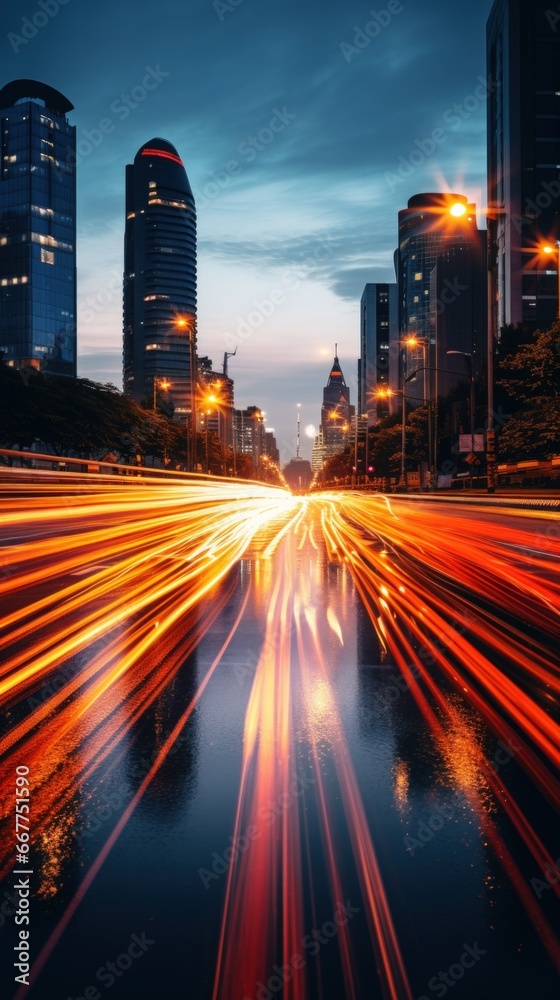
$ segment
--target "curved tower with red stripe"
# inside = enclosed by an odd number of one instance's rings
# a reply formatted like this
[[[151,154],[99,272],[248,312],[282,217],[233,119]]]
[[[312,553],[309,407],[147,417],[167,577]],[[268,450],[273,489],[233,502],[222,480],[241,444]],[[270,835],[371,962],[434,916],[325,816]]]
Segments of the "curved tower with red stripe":
[[[123,361],[124,391],[138,399],[163,400],[168,393],[178,418],[187,418],[192,412],[196,378],[196,213],[193,195],[182,160],[174,146],[166,140],[155,138],[144,144],[137,153],[133,164],[126,166],[126,217],[125,236]]]

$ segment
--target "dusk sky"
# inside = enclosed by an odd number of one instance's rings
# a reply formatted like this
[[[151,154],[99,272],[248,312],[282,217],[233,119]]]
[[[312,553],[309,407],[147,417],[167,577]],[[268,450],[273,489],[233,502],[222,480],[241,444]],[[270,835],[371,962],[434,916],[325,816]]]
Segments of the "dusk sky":
[[[266,410],[266,424],[275,428],[284,463],[295,445],[296,403],[302,402],[302,426],[319,423],[321,397],[335,345],[355,404],[359,329],[359,302],[365,281],[394,281],[393,257],[397,236],[397,213],[416,192],[453,189],[476,202],[482,225],[485,202],[485,24],[491,0],[409,0],[372,3],[346,2],[298,3],[294,0],[190,0],[183,4],[162,0],[156,4],[71,0],[3,0],[1,42],[2,85],[17,78],[37,79],[61,91],[76,107],[69,117],[78,130],[78,335],[80,375],[121,386],[122,292],[125,166],[144,142],[159,135],[175,145],[184,161],[196,200],[198,220],[198,353],[209,355],[220,369],[224,351],[240,345],[230,365],[237,406],[259,405]]]

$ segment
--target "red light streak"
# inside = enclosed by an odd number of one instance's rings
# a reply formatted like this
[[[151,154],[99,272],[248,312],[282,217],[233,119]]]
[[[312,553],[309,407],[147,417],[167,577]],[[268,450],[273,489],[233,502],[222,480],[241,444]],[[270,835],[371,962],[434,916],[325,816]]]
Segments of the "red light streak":
[[[62,819],[75,820],[74,790],[122,747],[125,735],[165,688],[217,615],[204,604],[243,556],[254,558],[253,598],[266,621],[264,641],[246,709],[240,786],[233,834],[236,840],[251,824],[261,833],[229,868],[217,954],[213,998],[253,995],[258,981],[266,981],[274,963],[288,964],[306,935],[304,884],[311,867],[305,800],[315,803],[332,905],[347,898],[346,874],[339,868],[336,817],[322,771],[323,746],[329,745],[361,896],[384,996],[393,1000],[411,997],[405,963],[340,714],[327,649],[345,645],[342,607],[327,603],[319,615],[314,598],[323,582],[312,568],[322,551],[347,567],[385,650],[392,657],[426,721],[451,780],[463,793],[550,955],[560,970],[559,943],[498,829],[492,811],[499,806],[540,871],[555,865],[549,845],[508,790],[506,776],[490,767],[476,735],[450,691],[501,740],[514,742],[516,761],[555,809],[560,806],[560,727],[549,709],[560,692],[560,665],[550,651],[560,632],[560,540],[545,530],[556,515],[524,511],[524,521],[504,509],[445,507],[345,493],[295,499],[264,487],[227,483],[113,485],[80,480],[81,495],[44,477],[27,498],[6,487],[4,524],[11,539],[9,574],[0,580],[0,599],[4,604],[0,696],[10,710],[77,656],[83,661],[78,670],[0,738],[1,777],[8,775],[22,746],[36,777],[36,819],[46,863],[40,892],[55,895],[68,845]],[[201,697],[238,625],[241,613],[225,644],[98,855],[34,967],[39,972]],[[290,793],[299,727],[305,731],[313,767],[313,790],[301,798]],[[351,926],[342,925],[335,941],[348,998],[360,995]],[[304,968],[283,985],[282,1000],[307,1000],[307,980]],[[269,805],[291,795],[292,801],[272,825],[264,820]],[[408,774],[402,767],[395,779],[400,805],[406,804]],[[177,646],[173,637],[180,622],[185,640]],[[6,853],[0,860],[0,871],[6,872],[12,862]]]

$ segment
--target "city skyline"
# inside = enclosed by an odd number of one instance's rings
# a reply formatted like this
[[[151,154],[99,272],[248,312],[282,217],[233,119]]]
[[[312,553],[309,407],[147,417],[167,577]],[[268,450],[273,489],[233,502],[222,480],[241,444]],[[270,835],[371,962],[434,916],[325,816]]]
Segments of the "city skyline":
[[[3,10],[5,79],[37,78],[69,95],[78,144],[78,329],[80,374],[121,385],[121,304],[125,165],[152,135],[162,135],[176,146],[187,164],[199,218],[199,352],[218,357],[237,342],[240,350],[230,370],[236,384],[236,406],[263,405],[286,461],[295,437],[296,403],[302,402],[302,425],[318,424],[321,386],[336,341],[354,403],[359,342],[359,302],[366,281],[395,281],[392,256],[397,240],[397,212],[418,190],[461,190],[483,211],[485,203],[485,123],[486,111],[485,28],[490,2],[451,9],[434,2],[422,6],[393,3],[364,34],[370,15],[364,5],[326,5],[320,19],[289,4],[256,11],[247,0],[238,6],[198,3],[188,14],[169,5],[178,31],[163,33],[159,23],[132,17],[128,4],[103,19],[104,3],[91,13],[63,5],[43,27],[28,26],[25,39],[18,4],[8,3]],[[278,58],[271,61],[257,43],[273,31]],[[100,81],[95,52],[106,51],[104,76]],[[454,58],[453,41],[461,33],[462,64]],[[303,437],[305,455],[310,455],[312,439]],[[267,317],[272,292],[278,300]]]

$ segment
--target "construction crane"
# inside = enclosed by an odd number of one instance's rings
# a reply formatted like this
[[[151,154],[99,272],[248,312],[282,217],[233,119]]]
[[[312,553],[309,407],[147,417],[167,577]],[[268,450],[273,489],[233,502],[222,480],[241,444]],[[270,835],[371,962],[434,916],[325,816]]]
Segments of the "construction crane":
[[[235,356],[237,352],[237,345],[233,352],[225,352],[223,362],[223,375],[228,378],[228,359]]]

